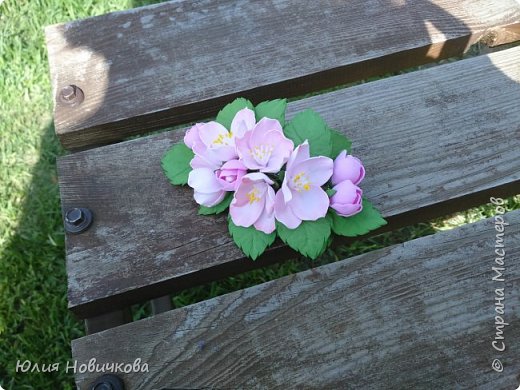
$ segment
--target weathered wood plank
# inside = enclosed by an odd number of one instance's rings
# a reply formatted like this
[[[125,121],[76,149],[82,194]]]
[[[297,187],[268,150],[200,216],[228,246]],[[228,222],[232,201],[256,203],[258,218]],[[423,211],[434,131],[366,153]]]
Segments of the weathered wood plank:
[[[138,358],[149,365],[149,373],[121,374],[130,389],[191,388],[275,389],[298,388],[360,389],[371,388],[398,389],[514,389],[518,386],[520,334],[519,289],[513,287],[520,278],[520,209],[505,215],[507,223],[503,239],[506,253],[503,267],[495,262],[496,233],[494,218],[341,261],[219,297],[101,333],[73,341],[73,357],[81,364],[95,357],[98,363],[113,362],[132,362]],[[492,346],[495,336],[495,291],[503,287],[505,312],[501,316],[509,325],[503,328],[506,351],[498,352]],[[95,374],[77,374],[77,383],[82,390]],[[493,266],[504,268],[503,282],[493,280]],[[490,366],[496,357],[503,363],[504,371],[498,374]]]
[[[488,43],[497,44],[519,39],[520,35],[514,29],[520,22],[520,5],[514,0],[495,1],[463,0],[455,2],[448,0],[400,2],[386,0],[320,1],[272,0],[260,3],[253,1],[176,1],[48,27],[46,31],[55,107],[55,124],[57,133],[66,148],[79,148],[112,142],[137,133],[208,117],[237,95],[245,95],[256,101],[282,96],[290,97],[360,79],[461,54],[467,46],[483,36]],[[84,91],[84,101],[78,105],[62,104],[58,98],[61,89],[72,83]]]
[[[86,319],[85,322],[86,333],[90,334],[98,332],[131,322],[132,320],[132,316],[130,308],[125,308],[111,312],[110,312]]]
[[[520,186],[520,113],[516,105],[520,99],[520,47],[417,72],[411,73],[299,101],[288,105],[289,117],[305,108],[315,108],[332,127],[346,133],[353,139],[354,153],[363,159],[367,172],[363,187],[366,195],[388,219],[390,229],[487,202],[490,196],[518,194]],[[70,308],[81,317],[167,294],[176,290],[261,266],[287,255],[286,247],[279,247],[255,262],[245,259],[229,237],[225,217],[198,216],[190,187],[171,187],[160,169],[160,158],[170,146],[181,139],[182,133],[176,131],[77,153],[60,159],[58,165],[63,210],[73,207],[88,207],[94,211],[94,223],[90,229],[79,235],[69,235],[66,239]]]

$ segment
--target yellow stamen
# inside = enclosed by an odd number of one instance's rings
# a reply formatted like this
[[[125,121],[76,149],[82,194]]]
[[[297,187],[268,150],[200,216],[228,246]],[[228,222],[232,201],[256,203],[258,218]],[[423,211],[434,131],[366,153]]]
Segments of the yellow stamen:
[[[251,155],[260,160],[264,160],[269,158],[274,149],[274,145],[270,145],[262,144],[263,145],[255,146],[249,150],[250,155]]]
[[[219,134],[212,143],[216,145],[230,145],[229,140],[233,139],[232,138],[232,132],[229,132],[225,134],[227,135]]]
[[[306,175],[305,172],[300,172],[294,176],[292,180],[293,180],[294,186],[297,191],[300,192],[304,190],[309,191],[311,187],[311,184]]]
[[[260,201],[261,199],[261,198],[257,196],[259,191],[258,191],[256,187],[252,187],[254,188],[247,194],[248,198],[249,204]]]

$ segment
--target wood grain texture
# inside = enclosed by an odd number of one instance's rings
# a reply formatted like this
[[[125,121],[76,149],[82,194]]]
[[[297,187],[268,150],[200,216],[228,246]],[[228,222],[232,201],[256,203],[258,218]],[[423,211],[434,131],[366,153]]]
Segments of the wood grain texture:
[[[504,196],[518,193],[520,188],[520,114],[517,105],[520,100],[520,47],[484,56],[374,82],[291,103],[288,107],[288,118],[307,107],[319,112],[329,124],[353,138],[353,152],[363,160],[368,175],[362,185],[364,193],[389,221],[389,228],[410,224],[487,202],[490,196]],[[73,154],[58,160],[61,195],[63,211],[73,207],[88,207],[94,212],[94,222],[90,229],[79,235],[66,235],[69,306],[79,317],[96,315],[104,311],[168,294],[174,291],[251,269],[288,256],[287,248],[279,245],[254,262],[244,258],[229,236],[225,217],[198,216],[191,188],[170,185],[160,169],[160,158],[180,138],[184,132],[175,131]]]
[[[149,365],[149,373],[121,374],[129,390],[174,388],[273,389],[301,388],[344,389],[515,389],[519,382],[520,312],[518,308],[520,271],[520,210],[506,214],[504,271],[504,282],[493,281],[495,261],[495,232],[494,218],[341,261],[249,288],[73,341],[73,358],[84,364],[94,357],[101,364],[108,362],[132,362],[138,358]],[[505,312],[502,316],[509,325],[504,328],[506,352],[498,352],[491,347],[495,336],[495,291],[503,287]],[[80,389],[85,389],[94,374],[77,374],[76,379]],[[493,372],[490,364],[498,357],[505,367],[502,373]]]
[[[470,44],[481,38],[492,45],[519,39],[518,31],[510,30],[520,23],[520,5],[514,0],[489,1],[473,0],[420,0],[411,2],[386,0],[319,1],[275,0],[263,1],[201,0],[197,1],[175,1],[48,27],[46,31],[52,82],[55,100],[55,124],[57,133],[66,148],[82,148],[120,140],[130,135],[211,116],[223,105],[238,95],[244,95],[258,102],[273,97],[290,97],[460,54]],[[73,107],[62,104],[57,99],[60,89],[69,84],[78,85],[85,94],[85,102]]]

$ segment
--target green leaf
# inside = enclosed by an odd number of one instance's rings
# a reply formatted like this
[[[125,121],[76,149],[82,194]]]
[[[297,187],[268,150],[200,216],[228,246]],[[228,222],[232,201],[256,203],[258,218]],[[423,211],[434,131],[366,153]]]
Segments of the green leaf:
[[[192,169],[190,165],[190,162],[194,156],[194,154],[183,142],[175,145],[165,153],[161,161],[161,165],[165,174],[171,183],[175,185],[180,185],[188,183],[188,177],[189,173]]]
[[[330,220],[326,217],[313,221],[303,221],[297,229],[290,229],[281,223],[277,223],[277,232],[280,238],[289,246],[303,255],[312,259],[315,259],[324,252],[328,245],[328,240],[330,236],[331,232]]]
[[[216,121],[221,124],[227,129],[229,130],[234,117],[237,112],[244,108],[248,108],[252,110],[254,109],[253,104],[248,100],[244,98],[237,98],[232,102],[228,104],[221,110],[219,112],[216,118]]]
[[[332,229],[335,234],[349,237],[360,236],[387,224],[387,221],[383,219],[377,208],[376,210],[371,203],[365,199],[363,199],[363,208],[361,212],[351,217],[344,217],[340,216],[335,212],[331,210],[328,215],[330,216],[332,223]]]
[[[198,214],[201,215],[205,215],[218,214],[226,210],[229,206],[233,198],[233,194],[230,192],[228,192],[222,201],[218,204],[212,207],[200,206],[199,209]]]
[[[352,143],[350,139],[349,139],[341,133],[334,129],[330,129],[331,133],[331,138],[332,144],[331,153],[329,157],[334,159],[338,156],[341,151],[346,150],[348,154],[350,154],[351,148]]]
[[[267,234],[255,229],[253,226],[247,228],[236,226],[230,217],[228,219],[228,227],[231,235],[236,244],[244,253],[247,256],[254,260],[260,256],[274,241],[276,237],[276,233]]]
[[[329,156],[331,153],[331,132],[322,118],[315,112],[309,109],[296,115],[284,128],[284,134],[295,143],[296,146],[308,140],[310,148],[310,156]]]
[[[286,99],[275,99],[277,100],[266,101],[259,103],[255,108],[255,114],[257,122],[265,117],[277,120],[279,121],[282,127],[285,125],[285,113],[286,109],[287,101]]]
[[[336,192],[337,191],[332,188],[330,188],[325,191],[329,197],[329,198],[333,196]]]

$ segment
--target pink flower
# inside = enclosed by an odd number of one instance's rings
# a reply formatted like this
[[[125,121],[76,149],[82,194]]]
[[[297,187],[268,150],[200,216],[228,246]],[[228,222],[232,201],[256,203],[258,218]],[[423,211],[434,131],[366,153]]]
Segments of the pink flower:
[[[187,146],[192,149],[198,158],[192,165],[199,167],[208,163],[213,167],[217,161],[222,162],[237,158],[238,157],[235,146],[235,139],[243,136],[246,132],[254,127],[256,122],[254,112],[247,107],[237,112],[231,124],[229,131],[223,126],[217,122],[213,121],[206,123],[197,123],[185,134],[184,141]]]
[[[237,188],[243,176],[247,173],[247,169],[240,160],[230,160],[222,165],[222,167],[215,172],[217,178],[220,183],[221,187],[226,191],[235,191]]]
[[[292,230],[301,224],[302,220],[316,220],[326,215],[329,205],[329,199],[325,191],[321,188],[331,177],[333,170],[333,160],[324,156],[310,158],[308,141],[306,141],[293,151],[287,163],[287,168],[282,187],[276,194],[275,199],[275,218]]]
[[[333,174],[331,180],[332,184],[335,185],[346,180],[350,180],[354,185],[358,185],[363,179],[365,175],[365,170],[360,160],[353,156],[347,154],[346,150],[343,150],[337,157],[334,161],[334,167]]]
[[[220,168],[222,164],[222,162],[216,154],[208,150],[204,144],[198,144],[198,143],[193,146],[194,158],[190,161],[190,165],[193,169],[202,168],[208,168],[214,171]]]
[[[194,198],[197,203],[207,207],[213,207],[222,201],[225,195],[225,190],[223,189],[220,181],[213,170],[209,168],[195,168],[189,174],[188,181],[188,185],[194,189]]]
[[[191,127],[186,133],[184,137],[184,141],[185,145],[191,149],[197,144],[202,142],[199,135],[200,127],[204,125],[204,123],[197,123]]]
[[[293,142],[284,136],[280,123],[276,120],[267,118],[262,118],[251,131],[246,132],[243,138],[236,139],[237,152],[240,158],[248,169],[269,173],[278,172],[282,166],[288,159],[294,147]]]
[[[234,224],[238,226],[249,227],[253,225],[256,229],[268,234],[272,233],[275,229],[274,204],[275,193],[271,185],[274,182],[268,178],[264,173],[249,173],[243,177],[234,195],[234,197],[230,205],[230,215]]]
[[[350,180],[345,180],[333,187],[336,192],[330,199],[330,207],[334,209],[341,216],[347,217],[359,213],[362,209],[362,190]]]

